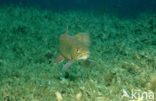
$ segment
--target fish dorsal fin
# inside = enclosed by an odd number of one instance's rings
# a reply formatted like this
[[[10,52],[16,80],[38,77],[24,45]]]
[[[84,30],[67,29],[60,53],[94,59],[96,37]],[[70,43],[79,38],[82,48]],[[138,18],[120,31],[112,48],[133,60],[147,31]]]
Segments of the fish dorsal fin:
[[[79,40],[81,42],[87,47],[91,46],[90,45],[90,40],[89,33],[85,32],[83,33],[79,33],[75,35],[75,38]]]
[[[68,25],[66,29],[65,35],[68,35]]]

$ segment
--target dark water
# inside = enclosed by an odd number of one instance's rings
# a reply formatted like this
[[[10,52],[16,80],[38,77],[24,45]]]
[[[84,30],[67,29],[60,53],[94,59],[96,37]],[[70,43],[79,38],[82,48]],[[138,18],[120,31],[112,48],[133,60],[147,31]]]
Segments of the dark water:
[[[29,6],[34,6],[43,8],[47,9],[58,10],[71,10],[75,9],[79,10],[91,10],[89,9],[97,10],[101,12],[106,12],[113,13],[117,14],[121,16],[127,16],[131,17],[132,16],[136,16],[140,13],[145,11],[149,11],[155,13],[156,11],[156,0],[0,0],[0,4],[3,5],[12,5]]]

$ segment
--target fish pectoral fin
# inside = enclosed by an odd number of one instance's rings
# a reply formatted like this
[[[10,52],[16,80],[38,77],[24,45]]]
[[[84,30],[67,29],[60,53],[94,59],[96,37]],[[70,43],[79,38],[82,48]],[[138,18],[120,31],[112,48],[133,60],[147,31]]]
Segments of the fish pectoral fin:
[[[89,67],[95,65],[97,63],[93,60],[86,59],[88,60],[81,61],[80,63],[82,66]]]
[[[64,59],[64,57],[62,56],[58,56],[60,57],[56,58],[55,63],[58,63],[63,61]]]
[[[73,61],[70,61],[64,65],[62,69],[63,72],[66,72],[70,67],[73,63]]]

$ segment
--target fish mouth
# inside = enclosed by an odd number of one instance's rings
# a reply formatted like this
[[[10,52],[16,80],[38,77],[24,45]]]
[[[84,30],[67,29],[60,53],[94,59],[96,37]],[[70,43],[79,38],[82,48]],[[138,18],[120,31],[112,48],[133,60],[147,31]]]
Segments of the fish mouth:
[[[83,56],[83,57],[78,58],[80,59],[85,60],[89,57],[87,56]]]
[[[89,56],[89,52],[85,52],[87,53],[82,53],[80,57],[79,58],[79,59],[86,60]]]

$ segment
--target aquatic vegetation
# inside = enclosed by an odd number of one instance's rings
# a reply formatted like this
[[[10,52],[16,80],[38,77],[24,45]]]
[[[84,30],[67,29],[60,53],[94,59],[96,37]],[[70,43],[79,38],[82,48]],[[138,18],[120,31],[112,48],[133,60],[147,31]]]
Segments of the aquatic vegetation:
[[[156,92],[156,74],[152,74],[148,84],[147,83],[147,87],[151,89],[152,91]]]
[[[63,99],[61,93],[57,92],[56,91],[55,95],[56,93],[57,101],[62,101]]]
[[[119,19],[118,17],[106,14],[97,14],[94,12],[71,11],[61,12],[57,12],[31,8],[9,7],[0,7],[0,54],[0,101],[8,101],[6,100],[14,101],[20,100],[21,101],[52,101],[50,100],[59,101],[71,101],[69,100],[78,101],[104,101],[121,101],[122,91],[124,88],[129,94],[132,89],[137,90],[146,91],[150,90],[155,92],[155,87],[156,59],[156,46],[155,41],[156,33],[156,20],[155,15],[145,13],[136,19]],[[85,41],[87,47],[91,44],[90,51],[91,54],[89,58],[96,61],[95,66],[89,67],[83,67],[77,63],[73,64],[68,72],[62,72],[62,68],[65,62],[58,64],[54,64],[56,57],[60,54],[57,50],[59,46],[58,38],[64,33],[66,25],[69,25],[69,35],[77,37],[78,40]],[[90,32],[91,43],[76,34],[78,32]],[[124,98],[125,101],[133,99]]]

